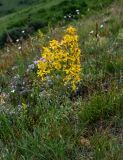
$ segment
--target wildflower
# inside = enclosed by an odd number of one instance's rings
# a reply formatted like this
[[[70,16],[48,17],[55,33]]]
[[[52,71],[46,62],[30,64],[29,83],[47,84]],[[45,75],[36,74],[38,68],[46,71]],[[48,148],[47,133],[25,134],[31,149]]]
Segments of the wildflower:
[[[28,69],[31,70],[33,70],[35,67],[35,65],[33,64],[29,65],[28,64]]]
[[[38,61],[35,60],[33,61],[34,65],[37,65]]]
[[[20,50],[23,48],[20,46],[17,48]]]
[[[105,26],[102,24],[101,23],[100,28],[103,28]]]
[[[17,39],[16,42],[19,42],[19,39]]]
[[[71,18],[71,15],[68,15],[68,18]]]
[[[49,42],[49,46],[47,47],[43,47],[43,52],[40,59],[37,64],[38,70],[37,74],[41,79],[42,81],[46,81],[48,76],[49,77],[51,81],[57,79],[57,81],[61,79],[64,84],[64,86],[72,86],[72,89],[75,90],[80,80],[81,66],[80,61],[80,57],[81,51],[79,47],[78,41],[78,37],[76,29],[73,27],[71,26],[67,28],[62,40],[61,41],[53,40]]]
[[[20,75],[18,74],[12,78],[17,79],[21,78],[20,77]]]
[[[22,32],[23,33],[25,33],[24,29]]]
[[[15,92],[14,88],[11,92],[11,93],[15,93]]]
[[[78,11],[77,9],[76,12],[79,16],[80,12],[79,9]]]
[[[97,38],[100,38],[100,36],[101,35],[97,34]]]
[[[71,26],[67,28],[66,32],[69,34],[75,34],[76,33],[76,29]],[[71,36],[70,38],[72,38]]]
[[[91,34],[95,33],[94,32],[93,29],[90,33]]]
[[[14,70],[18,68],[18,66],[14,66],[13,65],[12,70]]]
[[[50,40],[50,45],[51,49],[57,49],[59,46],[59,44],[57,40],[52,40],[51,42]]]

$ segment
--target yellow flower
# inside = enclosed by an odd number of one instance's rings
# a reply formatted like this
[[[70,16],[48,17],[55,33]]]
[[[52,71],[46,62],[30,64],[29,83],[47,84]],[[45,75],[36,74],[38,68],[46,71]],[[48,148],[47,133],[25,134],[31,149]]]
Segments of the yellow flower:
[[[68,34],[75,34],[76,33],[76,29],[74,27],[70,26],[69,26],[66,31],[67,31]]]
[[[61,76],[60,80],[62,79],[64,83],[65,87],[67,85],[71,86],[73,90],[75,90],[77,86],[77,85],[80,81],[81,66],[80,59],[81,51],[79,47],[78,40],[78,36],[75,28],[71,26],[69,27],[68,27],[63,37],[64,38],[60,40],[62,41],[53,40],[49,42],[49,46],[43,48],[43,51],[41,60],[39,60],[37,65],[38,69],[37,73],[40,78],[41,76],[41,80],[44,81],[46,80],[46,76],[49,75],[54,80],[56,75],[59,74],[58,76]],[[54,73],[57,71],[57,74]]]
[[[53,67],[58,70],[61,69],[61,64],[58,62],[53,62]]]
[[[50,41],[50,48],[54,50],[55,49],[59,48],[59,42],[57,40],[54,40]]]

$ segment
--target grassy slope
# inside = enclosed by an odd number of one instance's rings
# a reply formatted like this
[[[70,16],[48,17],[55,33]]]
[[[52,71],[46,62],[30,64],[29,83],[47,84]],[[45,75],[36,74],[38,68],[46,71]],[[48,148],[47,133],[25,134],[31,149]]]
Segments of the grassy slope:
[[[122,79],[123,65],[122,61],[123,57],[123,52],[122,48],[123,38],[122,23],[123,5],[116,3],[114,4],[95,15],[92,15],[71,23],[77,28],[80,40],[80,44],[83,56],[82,65],[84,73],[80,89],[78,93],[78,99],[75,94],[72,96],[72,100],[68,97],[63,95],[51,88],[42,93],[40,90],[40,85],[36,79],[35,71],[30,71],[27,75],[25,72],[28,66],[39,54],[37,51],[37,46],[46,44],[52,37],[60,38],[59,37],[62,33],[64,28],[60,27],[53,30],[44,37],[44,39],[37,39],[35,36],[33,44],[29,40],[23,43],[23,49],[21,52],[17,49],[19,44],[8,47],[12,55],[13,54],[18,55],[13,70],[10,65],[8,72],[7,72],[2,75],[2,85],[3,99],[1,106],[4,111],[1,115],[1,141],[2,151],[1,157],[6,160],[17,159],[19,160],[24,159],[31,160],[35,159],[48,160],[114,160],[123,160],[123,144],[122,140],[123,134],[122,135],[123,125],[123,83]],[[100,36],[99,41],[95,38],[95,34],[91,35],[89,34],[92,30],[96,33],[96,22],[99,26],[106,20],[103,28],[98,27],[98,33]],[[29,105],[28,112],[23,111],[22,103]],[[19,92],[20,86],[27,90],[26,95]],[[15,93],[12,93],[13,84],[16,86]],[[32,87],[31,81],[35,82]],[[29,53],[26,57],[25,53]]]
[[[36,13],[34,12],[37,12],[41,9],[45,9],[49,8],[54,5],[56,5],[62,1],[64,0],[56,1],[57,0],[53,0],[51,1],[47,4],[48,3],[41,4],[43,3],[33,6],[34,7],[30,7],[28,8],[23,10],[16,13],[14,13],[10,15],[0,18],[1,26],[0,32],[1,31],[2,33],[2,30],[7,30],[7,26],[8,27],[14,23],[16,24],[18,22],[26,18],[24,17],[28,17],[29,13],[30,14],[32,15]]]
[[[52,6],[57,5],[64,0],[58,0],[60,1],[54,0],[49,1],[51,2],[42,2],[42,1],[38,3],[38,5],[35,5],[37,4],[31,6],[32,7],[27,7],[24,9],[17,12],[14,12],[14,13],[0,18],[0,24],[1,22],[0,31],[0,36],[1,41],[4,41],[4,37],[3,39],[4,34],[8,33],[6,32],[14,29],[16,30],[16,28],[21,28],[21,31],[23,27],[28,28],[28,25],[31,23],[33,23],[32,26],[32,28],[34,23],[39,22],[45,23],[46,22],[47,24],[47,19],[44,18],[48,15],[47,14],[45,11],[51,8]],[[44,14],[46,14],[45,16],[44,17]],[[40,29],[40,26],[39,27]],[[19,38],[19,35],[18,36]]]
[[[70,1],[62,0],[52,0],[50,1],[42,2],[42,1],[37,4],[39,5],[32,5],[31,7],[27,7],[27,8],[20,11],[0,18],[0,24],[1,22],[0,29],[0,42],[1,44],[6,41],[6,33],[9,32],[10,36],[14,39],[18,38],[17,37],[13,37],[13,31],[16,31],[19,27],[21,30],[24,29],[30,30],[30,26],[33,27],[34,25],[34,30],[36,30],[38,28],[46,28],[49,24],[52,25],[57,23],[62,20],[68,9],[70,13],[76,10],[78,7],[79,5],[80,11],[85,15],[88,8],[91,9],[95,10],[100,9],[105,5],[111,2],[111,0],[105,1],[107,0],[103,1],[101,0],[97,2],[98,1],[94,0],[90,2],[89,0],[88,1],[82,0],[84,1],[77,0],[72,2],[71,0]],[[18,35],[19,38],[20,34],[19,31],[15,33]],[[35,31],[30,31],[33,32]]]
[[[10,0],[12,1],[8,0],[0,0],[0,16],[3,16],[17,11],[26,7],[36,4],[40,2],[42,2],[42,0]]]

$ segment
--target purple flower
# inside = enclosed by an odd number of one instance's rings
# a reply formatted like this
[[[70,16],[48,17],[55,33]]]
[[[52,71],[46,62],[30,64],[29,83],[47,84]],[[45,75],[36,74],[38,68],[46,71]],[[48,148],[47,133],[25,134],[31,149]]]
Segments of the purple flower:
[[[36,61],[33,61],[34,64],[37,65],[38,61],[34,60]]]
[[[40,61],[45,62],[46,62],[46,59],[41,57],[39,60],[35,60],[33,61],[34,65],[37,65]]]
[[[41,57],[39,60],[43,62],[46,62],[46,59]]]

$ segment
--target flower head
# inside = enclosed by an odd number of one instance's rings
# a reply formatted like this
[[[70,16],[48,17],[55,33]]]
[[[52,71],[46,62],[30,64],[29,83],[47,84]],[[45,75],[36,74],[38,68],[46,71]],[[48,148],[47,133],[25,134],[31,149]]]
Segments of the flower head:
[[[51,77],[51,79],[53,79],[61,80],[65,86],[72,86],[72,89],[75,90],[77,85],[78,84],[80,80],[81,66],[80,59],[81,51],[79,47],[78,41],[78,37],[76,29],[74,27],[70,26],[71,27],[68,27],[61,41],[54,40],[50,41],[48,46],[47,47],[43,47],[43,52],[40,59],[39,59],[37,64],[38,70],[37,75],[42,78],[41,79],[42,81],[46,81],[47,77],[46,79],[47,76]]]
[[[71,27],[68,27],[66,31],[67,31],[68,34],[70,34],[74,35],[76,33],[76,29],[74,27],[70,26]]]

